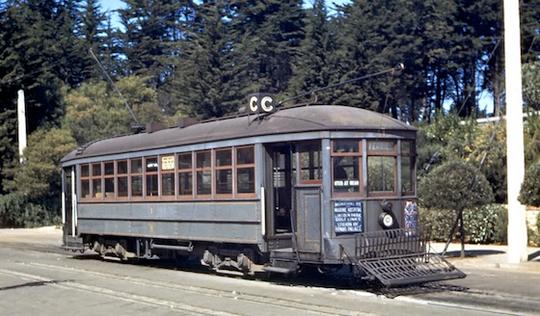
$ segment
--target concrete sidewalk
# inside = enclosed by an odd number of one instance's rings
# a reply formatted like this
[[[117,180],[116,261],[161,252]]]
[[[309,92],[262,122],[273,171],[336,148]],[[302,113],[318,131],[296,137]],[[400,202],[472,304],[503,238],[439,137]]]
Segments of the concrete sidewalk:
[[[504,245],[491,245],[465,244],[465,258],[460,258],[461,247],[461,243],[451,243],[446,254],[446,259],[459,268],[469,267],[487,269],[499,269],[512,270],[513,272],[536,273],[540,273],[540,248],[536,247],[528,247],[529,261],[517,264],[509,264],[507,258],[507,250],[508,246]],[[431,252],[439,253],[443,251],[445,243],[441,243],[431,242]]]

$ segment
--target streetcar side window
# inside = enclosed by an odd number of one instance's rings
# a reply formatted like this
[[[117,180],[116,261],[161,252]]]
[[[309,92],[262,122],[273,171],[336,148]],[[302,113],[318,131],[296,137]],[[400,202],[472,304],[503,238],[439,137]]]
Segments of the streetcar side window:
[[[255,175],[254,152],[254,146],[249,146],[247,147],[240,147],[236,148],[236,162],[235,169],[236,177],[237,193],[238,195],[247,194],[251,194],[255,193]]]
[[[193,190],[192,188],[193,184],[193,179],[192,152],[184,153],[178,155],[178,189],[179,189],[178,193],[180,197],[192,196]]]
[[[157,157],[146,157],[145,160],[145,164],[146,186],[146,196],[158,196],[158,164]]]
[[[127,160],[126,160],[117,161],[117,196],[123,198],[127,197],[128,195],[128,179],[127,172],[128,174]]]
[[[131,197],[142,197],[143,193],[142,172],[142,161],[141,157],[136,159],[131,159],[130,162],[130,168],[131,190]]]
[[[87,199],[91,198],[90,189],[89,169],[89,165],[88,164],[83,164],[85,165],[81,165],[80,169],[81,171],[81,198],[83,199]]]
[[[101,167],[101,163],[95,163],[91,165],[91,182],[92,198],[101,199],[103,198],[102,182],[101,173],[102,175]]]
[[[196,165],[197,195],[211,195],[212,191],[212,180],[211,157],[211,151],[196,152]]]
[[[175,196],[175,155],[170,155],[164,155],[160,157],[161,185],[161,196]]]
[[[111,161],[109,162],[105,162],[104,165],[104,197],[107,199],[114,199],[115,195],[114,182],[114,163],[115,162]]]
[[[216,194],[223,195],[231,195],[233,192],[233,185],[232,187],[233,179],[233,175],[232,168],[233,170],[232,159],[232,151],[230,147],[226,149],[219,149],[215,151],[215,160],[214,164],[215,168],[215,178]]]

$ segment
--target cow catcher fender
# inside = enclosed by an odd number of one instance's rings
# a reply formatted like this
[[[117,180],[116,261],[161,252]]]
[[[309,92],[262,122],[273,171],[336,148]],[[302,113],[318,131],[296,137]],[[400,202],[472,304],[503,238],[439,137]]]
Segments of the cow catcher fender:
[[[355,237],[356,245],[354,254],[347,254],[342,247],[343,256],[347,258],[359,274],[366,275],[379,281],[385,286],[392,287],[411,284],[462,278],[466,275],[440,256],[429,252],[427,244],[429,234],[424,233],[421,229],[395,229],[357,234]]]

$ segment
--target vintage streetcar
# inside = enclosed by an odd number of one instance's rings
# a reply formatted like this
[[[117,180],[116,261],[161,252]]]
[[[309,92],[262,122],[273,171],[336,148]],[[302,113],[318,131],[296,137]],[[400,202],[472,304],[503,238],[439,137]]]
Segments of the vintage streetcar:
[[[322,272],[350,268],[351,275],[362,280],[377,280],[387,287],[464,277],[463,273],[442,258],[427,251],[424,234],[419,230],[415,188],[415,128],[384,115],[353,107],[331,105],[314,105],[283,108],[269,113],[259,113],[193,123],[186,121],[175,128],[159,129],[150,126],[138,133],[92,142],[73,151],[63,158],[63,198],[64,248],[74,250],[92,250],[105,257],[112,256],[125,260],[132,258],[190,257],[217,271],[235,271],[246,274],[262,271],[295,275],[303,267],[312,266]]]

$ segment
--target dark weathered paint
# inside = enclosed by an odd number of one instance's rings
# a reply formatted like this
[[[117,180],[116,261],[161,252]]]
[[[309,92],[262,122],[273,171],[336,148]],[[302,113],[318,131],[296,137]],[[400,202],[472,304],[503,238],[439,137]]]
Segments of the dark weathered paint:
[[[335,235],[334,228],[331,190],[332,186],[331,143],[332,139],[352,138],[363,139],[363,172],[366,176],[366,139],[416,139],[416,129],[383,115],[359,109],[336,106],[315,106],[281,111],[257,123],[255,127],[247,125],[247,117],[200,124],[195,128],[174,129],[115,138],[94,143],[78,156],[74,151],[63,159],[63,166],[77,165],[77,192],[80,192],[79,164],[100,161],[121,159],[233,146],[255,144],[256,199],[252,202],[233,201],[223,204],[219,202],[165,202],[151,201],[132,203],[95,203],[79,204],[80,211],[79,233],[86,234],[132,236],[257,244],[262,251],[268,251],[267,239],[272,217],[271,209],[266,209],[267,236],[263,236],[260,225],[262,212],[260,203],[261,187],[266,187],[266,207],[270,208],[272,195],[267,171],[271,169],[271,158],[267,153],[264,145],[270,143],[287,143],[308,140],[321,140],[322,160],[322,178],[320,218],[321,243],[320,247],[323,260],[330,263],[337,262],[341,259],[340,245],[352,253],[355,247],[353,235]],[[364,201],[366,230],[381,230],[378,221],[381,198],[359,197],[353,199]],[[389,197],[394,203],[394,215],[401,220],[402,214],[400,196]],[[201,136],[189,135],[192,133],[207,133]],[[218,127],[228,132],[216,133]],[[363,176],[365,186],[367,178]]]
[[[74,159],[148,150],[194,144],[206,144],[219,141],[259,136],[320,131],[345,130],[381,131],[416,131],[416,129],[404,123],[382,114],[358,108],[334,105],[316,105],[318,106],[299,107],[280,110],[275,113],[258,118],[254,116],[246,116],[201,123],[182,128],[175,127],[154,132],[116,137],[90,143],[70,153],[62,159],[63,163]]]

